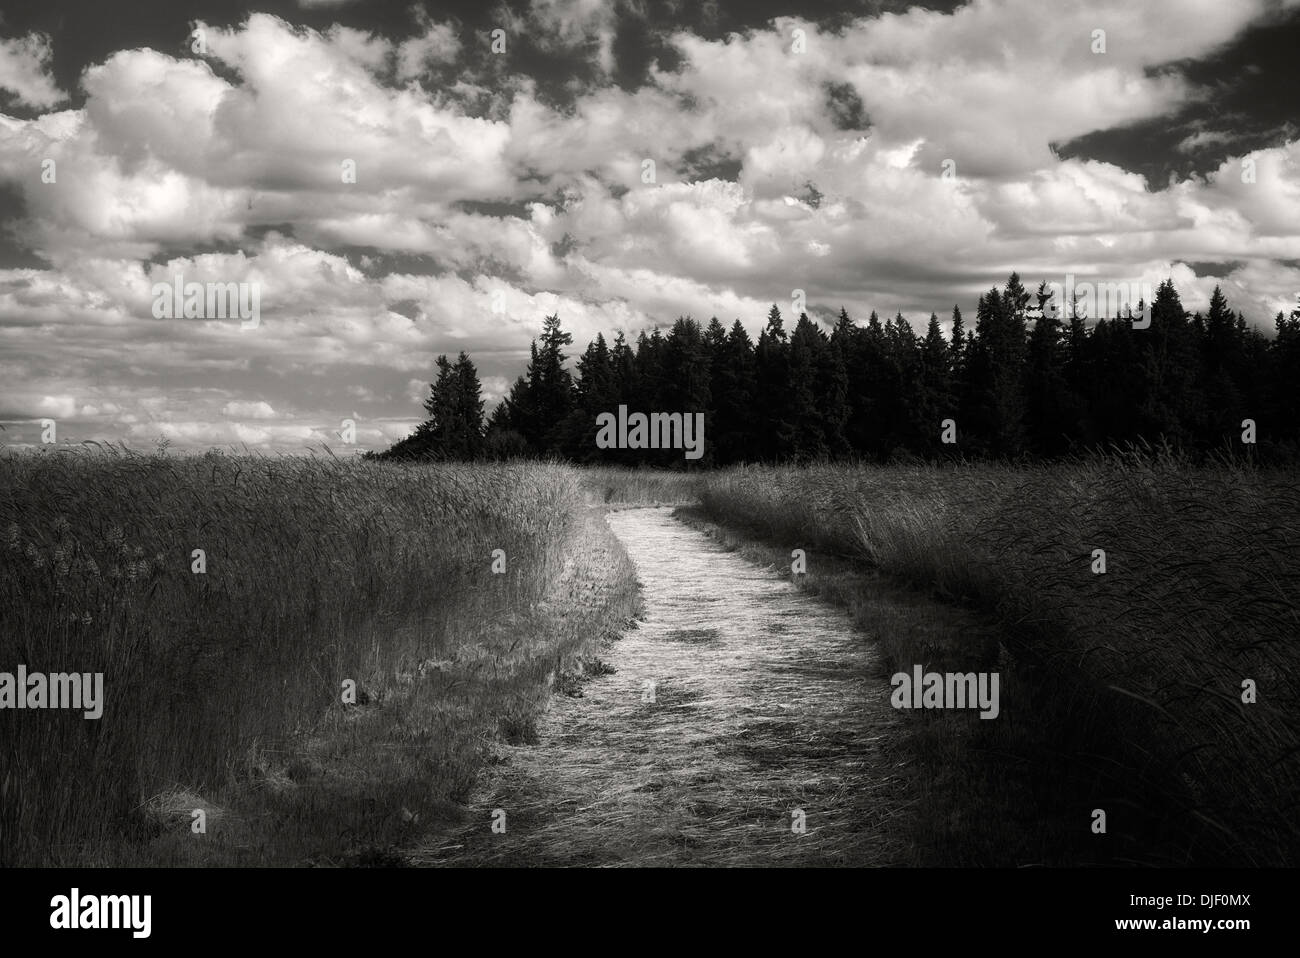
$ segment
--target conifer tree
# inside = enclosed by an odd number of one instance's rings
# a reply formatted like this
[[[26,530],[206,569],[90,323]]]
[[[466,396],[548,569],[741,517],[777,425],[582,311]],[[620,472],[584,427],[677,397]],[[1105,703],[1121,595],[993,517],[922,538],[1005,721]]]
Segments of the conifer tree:
[[[760,431],[757,437],[756,450],[761,460],[772,462],[782,461],[790,457],[794,448],[795,425],[790,420],[788,405],[790,395],[788,341],[779,308],[774,304],[769,312],[767,324],[760,335],[755,350],[756,384],[757,392],[756,401]]]
[[[727,464],[758,459],[755,407],[756,374],[753,343],[738,318],[732,326],[712,368],[711,393],[715,412],[709,427],[707,443],[713,444],[716,462]]]
[[[1029,337],[1024,375],[1025,423],[1028,446],[1037,454],[1049,456],[1060,455],[1067,449],[1072,438],[1077,438],[1078,424],[1074,421],[1078,406],[1071,401],[1069,381],[1066,373],[1067,355],[1058,306],[1052,302],[1053,295],[1042,282],[1038,288],[1034,327]]]
[[[846,418],[843,432],[846,444],[846,453],[861,455],[869,453],[870,419],[868,365],[866,361],[865,331],[854,323],[843,307],[830,338],[830,345],[840,366],[845,371]]]
[[[927,333],[920,346],[921,362],[921,373],[919,385],[917,426],[918,434],[914,451],[936,454],[944,451],[940,440],[941,424],[944,419],[956,417],[953,388],[953,352],[950,344],[944,339],[937,314],[932,313],[927,328]]]

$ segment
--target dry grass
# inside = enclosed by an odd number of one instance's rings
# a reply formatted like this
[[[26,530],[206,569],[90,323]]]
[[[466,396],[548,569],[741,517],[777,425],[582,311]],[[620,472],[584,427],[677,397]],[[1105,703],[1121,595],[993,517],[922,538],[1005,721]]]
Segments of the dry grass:
[[[104,672],[106,705],[98,722],[67,712],[9,712],[0,724],[3,787],[0,802],[0,863],[11,864],[387,862],[385,849],[459,812],[491,740],[503,726],[527,726],[557,679],[628,618],[635,586],[629,571],[614,561],[580,584],[565,579],[565,568],[592,543],[575,471],[552,465],[420,466],[211,455],[193,458],[60,451],[45,455],[0,455],[0,662],[37,671]],[[580,590],[597,611],[572,622],[562,612]],[[208,835],[193,836],[185,805],[208,809]],[[206,550],[207,574],[191,572],[192,549]],[[340,701],[345,678],[357,682],[358,704]],[[493,549],[507,553],[506,573],[491,573]]]
[[[0,864],[384,864],[464,858],[437,850],[471,807],[483,763],[555,732],[546,702],[579,703],[586,678],[610,671],[599,657],[633,612],[636,582],[625,555],[586,506],[701,501],[710,519],[768,542],[765,563],[787,571],[791,548],[807,549],[811,571],[799,584],[843,602],[878,641],[878,677],[920,662],[935,670],[1000,670],[1003,713],[996,722],[919,712],[903,715],[897,748],[912,810],[889,820],[911,846],[883,857],[938,864],[1100,864],[1295,865],[1299,859],[1300,485],[1293,475],[1224,465],[1194,469],[1166,455],[1133,454],[1052,466],[737,469],[713,474],[540,465],[424,466],[218,456],[191,459],[63,452],[0,456],[0,668],[105,673],[105,716],[96,723],[67,712],[6,713],[0,723]],[[793,793],[748,806],[724,777],[676,785],[648,774],[627,801],[605,809],[612,830],[645,794],[674,818],[639,851],[665,861],[718,860],[721,839],[768,820]],[[791,740],[771,715],[754,713],[750,738],[736,736],[727,755],[750,765],[818,757],[816,742]],[[660,667],[717,657],[719,623],[682,622],[659,638]],[[564,780],[585,788],[600,763],[623,753],[572,741]],[[664,719],[705,707],[688,676],[661,691]],[[569,855],[542,832],[524,859]],[[801,683],[800,708],[817,709],[820,684]],[[1090,834],[1091,809],[1108,810],[1108,835]],[[208,835],[189,832],[192,809],[207,811]],[[1106,549],[1108,574],[1091,574],[1092,549]],[[358,705],[341,704],[340,683],[357,681]],[[207,550],[207,574],[190,572],[194,548]],[[1241,680],[1258,684],[1258,703],[1241,703]],[[496,548],[507,553],[506,574],[490,573]],[[856,753],[836,741],[837,762]]]
[[[675,471],[645,467],[636,469],[615,466],[581,468],[582,482],[594,501],[613,507],[629,505],[676,505],[698,502],[705,480],[705,473]]]
[[[908,860],[895,819],[903,813],[891,746],[897,718],[871,677],[874,652],[840,609],[811,598],[672,520],[665,510],[620,510],[608,519],[637,565],[645,602],[645,620],[608,651],[614,673],[583,684],[581,698],[556,697],[538,724],[538,743],[501,747],[471,802],[476,810],[465,827],[413,853],[416,861],[433,865],[731,866],[892,865]],[[506,812],[507,832],[496,835],[488,827],[494,809]],[[792,831],[794,811],[805,815],[806,832]],[[655,682],[652,702],[646,694],[646,681]]]
[[[1293,474],[1249,469],[1230,463],[1195,469],[1166,454],[1133,453],[1060,465],[1016,468],[993,465],[882,468],[740,469],[711,476],[702,500],[709,517],[784,545],[873,566],[944,598],[970,605],[998,624],[1001,643],[963,650],[921,649],[911,637],[882,635],[890,671],[939,655],[1003,670],[1004,719],[985,732],[983,764],[989,784],[985,806],[969,808],[978,823],[1000,814],[1041,812],[1035,828],[1061,831],[1057,863],[1134,861],[1173,864],[1293,865],[1300,861],[1300,644],[1300,483]],[[1085,829],[1092,807],[1109,810],[1109,834],[1098,841]],[[1106,550],[1107,574],[1095,576],[1090,569],[1093,549]],[[1242,680],[1257,682],[1258,703],[1242,703]],[[1021,782],[1020,792],[995,789],[993,777]]]

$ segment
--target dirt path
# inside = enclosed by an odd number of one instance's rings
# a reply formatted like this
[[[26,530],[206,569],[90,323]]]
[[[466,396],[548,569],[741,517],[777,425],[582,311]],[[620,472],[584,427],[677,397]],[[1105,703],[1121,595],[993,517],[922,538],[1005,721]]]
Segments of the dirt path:
[[[645,597],[644,622],[613,645],[606,659],[617,671],[584,684],[582,697],[556,696],[538,724],[538,744],[503,748],[473,798],[468,827],[412,854],[414,863],[428,865],[893,865],[899,848],[887,821],[899,803],[885,800],[892,774],[882,747],[895,720],[885,683],[869,674],[875,652],[843,611],[801,592],[770,569],[758,568],[657,508],[612,512],[607,519],[636,565]],[[505,811],[506,834],[494,834],[490,827],[494,808]],[[806,832],[794,832],[796,808],[805,814]]]

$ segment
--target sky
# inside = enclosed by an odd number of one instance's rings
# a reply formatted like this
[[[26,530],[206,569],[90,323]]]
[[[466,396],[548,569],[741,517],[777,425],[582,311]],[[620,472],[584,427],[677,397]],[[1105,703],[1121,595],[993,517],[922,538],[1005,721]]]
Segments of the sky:
[[[789,317],[799,289],[814,320],[902,312],[918,330],[959,304],[971,324],[977,297],[1016,269],[1031,290],[1041,281],[1175,282],[1188,309],[1203,309],[1215,284],[1262,331],[1300,299],[1300,0],[974,0],[968,3],[568,0],[441,3],[323,0],[242,3],[147,0],[126,5],[51,0],[0,16],[0,443],[16,448],[38,443],[52,419],[58,440],[298,453],[327,444],[337,453],[386,448],[418,424],[437,355],[467,352],[478,367],[489,409],[521,371],[545,316],[556,312],[580,349],[594,337],[670,325],[679,316],[742,322],[756,336],[774,302]],[[259,299],[256,320],[174,314],[157,288],[181,283],[230,284]]]

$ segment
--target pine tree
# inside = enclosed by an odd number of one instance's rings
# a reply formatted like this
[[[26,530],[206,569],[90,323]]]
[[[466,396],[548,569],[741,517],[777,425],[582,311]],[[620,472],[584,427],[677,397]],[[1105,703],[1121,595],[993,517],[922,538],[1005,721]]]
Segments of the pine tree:
[[[485,431],[484,454],[486,458],[494,460],[512,459],[527,455],[528,449],[526,441],[521,433],[513,426],[510,411],[509,400],[507,396],[499,402],[490,414]],[[521,377],[516,382],[514,391],[527,386]]]
[[[1002,290],[993,288],[979,297],[975,326],[969,333],[956,305],[947,342],[936,314],[931,313],[924,337],[918,337],[901,313],[883,325],[875,311],[861,328],[843,310],[829,333],[803,313],[789,336],[774,305],[756,345],[738,319],[727,332],[715,316],[704,330],[690,316],[678,319],[669,333],[641,333],[634,351],[621,331],[610,346],[599,332],[579,357],[575,379],[565,368],[565,347],[573,342],[555,316],[547,317],[526,368],[483,425],[483,403],[477,370],[464,352],[453,363],[439,355],[425,407],[428,419],[386,452],[366,458],[498,458],[563,454],[576,461],[683,463],[676,450],[596,450],[595,416],[625,403],[634,412],[706,413],[705,465],[861,455],[882,459],[905,453],[950,454],[937,440],[941,420],[958,419],[962,454],[1058,456],[1076,444],[1095,447],[1163,437],[1189,449],[1214,450],[1235,442],[1242,418],[1260,425],[1260,455],[1300,457],[1300,307],[1275,319],[1277,338],[1268,341],[1216,287],[1205,315],[1188,316],[1171,281],[1162,282],[1150,310],[1151,327],[1134,329],[1131,316],[1083,317],[1075,297],[1064,324],[1044,282],[1031,298],[1014,272]]]
[[[951,370],[954,381],[960,380],[964,374],[966,355],[967,338],[964,328],[963,317],[959,307],[956,303],[953,308],[951,321],[952,326],[950,346],[951,356]]]
[[[818,376],[827,368],[821,352],[829,346],[824,335],[804,312],[800,314],[789,345],[789,386],[787,415],[793,428],[790,458],[805,463],[828,456],[831,451],[827,442],[826,426],[831,425],[833,430],[844,431],[844,417],[837,412],[840,421],[828,425],[818,404],[819,383]]]
[[[830,339],[821,328],[816,327],[818,348],[815,385],[816,402],[822,416],[822,429],[827,455],[838,460],[849,454],[851,448],[847,436],[847,431],[850,409],[848,397],[849,387],[847,370],[840,351],[832,346]]]
[[[715,461],[724,464],[757,460],[761,455],[756,448],[757,438],[754,427],[755,417],[754,412],[756,380],[754,349],[748,333],[737,318],[733,324],[712,368],[711,393],[715,412],[711,424],[712,434],[709,441],[715,449]]]
[[[463,351],[453,365],[445,355],[437,356],[435,363],[437,375],[423,406],[429,417],[409,436],[397,443],[379,458],[453,460],[469,461],[479,458],[484,451],[482,410],[483,404],[476,368]]]
[[[710,404],[710,355],[704,333],[698,322],[688,316],[676,321],[665,340],[663,355],[663,387],[660,398],[663,409],[669,411],[705,412]]]
[[[480,458],[484,450],[484,422],[483,415],[484,403],[481,393],[481,386],[476,368],[466,353],[461,351],[452,370],[454,405],[454,431],[451,445],[459,459],[470,460]]]
[[[929,421],[922,394],[922,362],[920,341],[910,325],[900,312],[884,327],[885,349],[884,375],[881,380],[884,391],[878,414],[884,418],[886,456],[904,452],[916,453],[925,448],[929,433],[938,425]]]
[[[795,427],[790,418],[788,406],[790,397],[788,342],[779,310],[774,304],[769,312],[767,325],[760,335],[755,351],[756,378],[759,427],[757,451],[763,461],[776,462],[789,458],[794,452]]]
[[[1192,438],[1195,424],[1203,414],[1194,391],[1199,372],[1199,358],[1192,329],[1172,281],[1167,279],[1158,288],[1151,310],[1151,328],[1134,332],[1143,334],[1137,343],[1142,362],[1142,393],[1138,410],[1141,434],[1151,440],[1162,438],[1184,447]]]
[[[896,397],[899,387],[897,375],[889,358],[886,334],[877,312],[873,309],[860,338],[861,369],[856,380],[862,382],[864,391],[862,402],[865,408],[865,432],[862,452],[882,462],[889,455],[892,430],[890,426],[892,417],[897,415],[898,404]]]
[[[1200,368],[1196,391],[1203,400],[1201,421],[1196,424],[1197,439],[1202,446],[1220,446],[1238,432],[1245,413],[1242,392],[1237,384],[1244,379],[1246,331],[1238,326],[1220,287],[1216,285],[1211,296],[1208,313],[1200,324],[1193,320],[1194,339],[1199,338]]]
[[[846,406],[846,418],[843,432],[845,439],[845,453],[859,455],[869,452],[870,420],[868,366],[866,360],[865,331],[854,323],[843,307],[830,338],[830,345],[845,376]]]
[[[1300,304],[1287,315],[1278,312],[1275,318],[1276,337],[1270,348],[1269,354],[1266,422],[1271,433],[1293,444],[1300,443],[1300,340]],[[1300,454],[1300,449],[1293,446],[1293,454]],[[1257,421],[1261,418],[1253,415]]]
[[[1022,370],[1026,348],[1025,317],[1029,295],[1020,283],[1018,274],[1012,273],[1002,294],[995,287],[980,297],[973,340],[968,348],[966,415],[970,422],[969,436],[973,445],[980,445],[994,456],[1015,456],[1023,449],[1024,413]]]
[[[570,373],[564,368],[565,356],[562,348],[573,343],[572,336],[561,330],[559,316],[553,315],[545,318],[539,347],[537,340],[533,344],[529,366],[525,374],[528,385],[528,414],[523,434],[532,452],[543,457],[560,451],[564,424],[573,406],[573,382]]]
[[[1085,439],[1089,446],[1100,447],[1137,440],[1144,434],[1137,411],[1144,401],[1145,390],[1143,364],[1136,337],[1147,331],[1134,331],[1128,321],[1102,318],[1097,319],[1086,341],[1080,378],[1085,404],[1088,412]]]
[[[621,330],[616,333],[611,351],[611,365],[614,393],[617,404],[631,405],[639,390],[635,365],[635,353],[627,342],[624,332]]]
[[[704,336],[711,360],[717,356],[725,343],[726,337],[726,331],[716,316],[713,316],[706,328]]]
[[[1058,309],[1053,308],[1052,295],[1044,282],[1038,287],[1035,325],[1029,337],[1024,375],[1025,421],[1028,446],[1039,455],[1057,456],[1066,450],[1072,437],[1078,437],[1077,404],[1072,401],[1067,373],[1067,353]]]
[[[921,372],[919,387],[917,425],[919,433],[914,451],[935,454],[944,451],[940,439],[942,420],[955,417],[953,383],[953,352],[950,344],[944,339],[937,314],[931,313],[926,335],[920,346]]]
[[[428,414],[429,432],[432,453],[439,458],[445,458],[446,447],[455,429],[454,423],[456,402],[455,391],[455,375],[451,364],[446,355],[439,355],[435,361],[437,375],[434,383],[430,384],[430,393],[423,405]]]
[[[589,344],[577,364],[578,377],[575,386],[574,408],[570,412],[564,433],[564,449],[568,457],[578,462],[614,461],[616,450],[601,450],[596,446],[597,418],[603,412],[617,412],[617,400],[614,367],[610,351],[602,333],[598,333],[596,339]]]
[[[682,317],[675,322],[664,342],[663,357],[663,384],[658,411],[681,413],[683,417],[703,413],[706,418],[705,438],[702,458],[695,462],[685,461],[680,451],[668,450],[650,458],[672,467],[711,465],[713,449],[708,427],[708,415],[711,405],[710,381],[711,367],[709,348],[704,333],[698,322],[689,317]]]
[[[659,408],[664,389],[663,355],[664,351],[664,337],[657,327],[649,336],[643,331],[638,336],[635,362],[637,373],[636,379],[637,387],[631,406],[633,410],[648,413]]]

